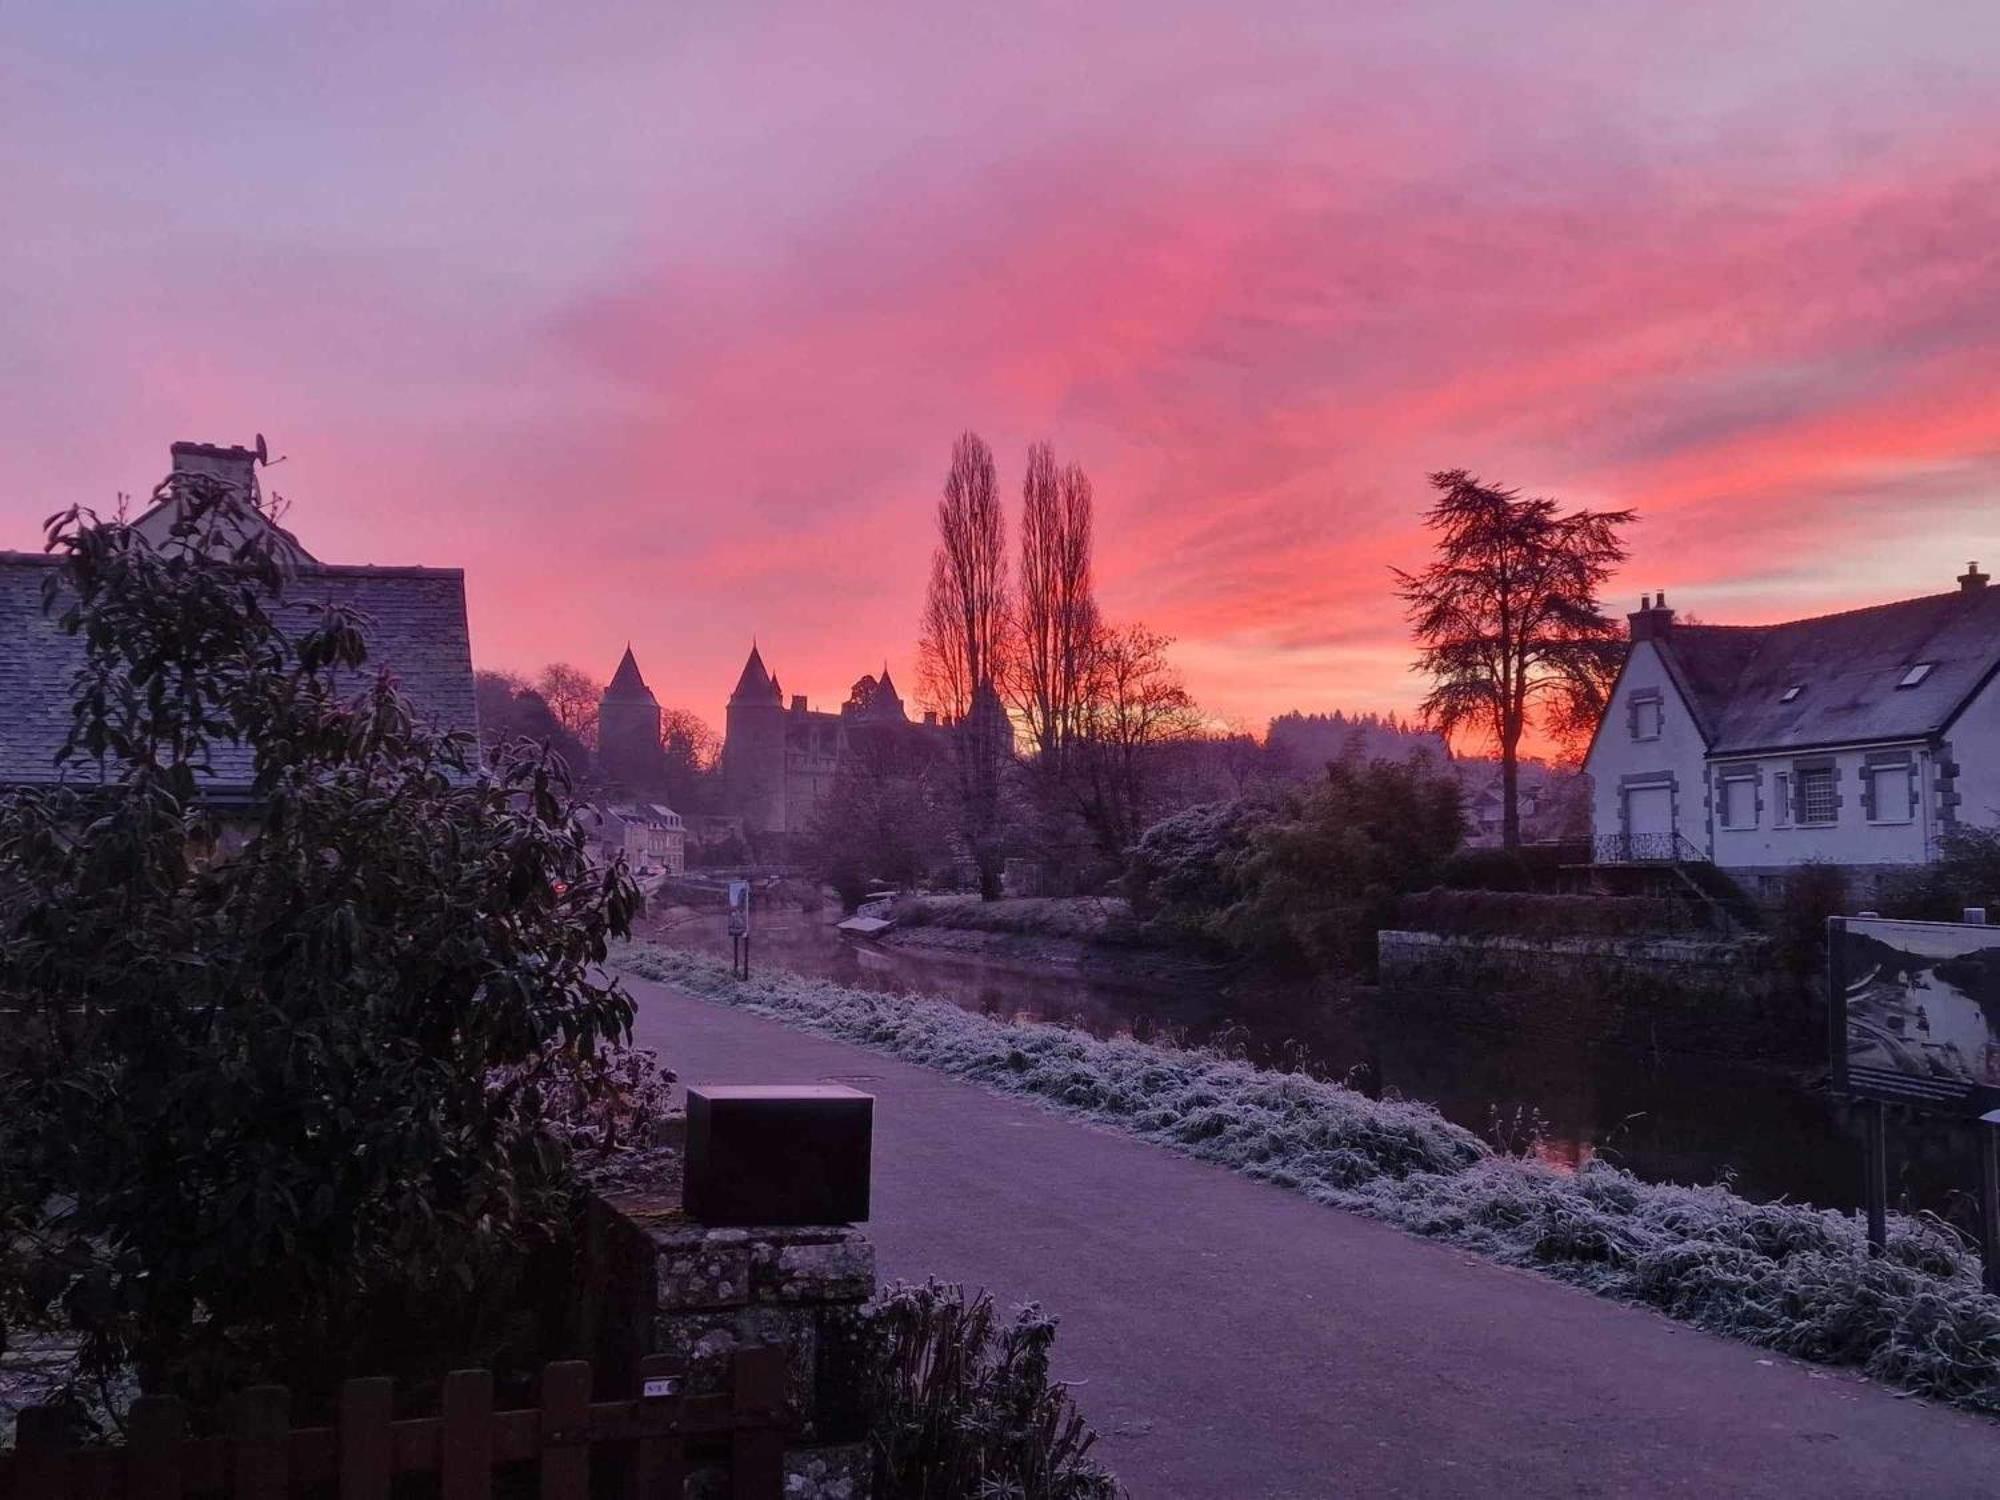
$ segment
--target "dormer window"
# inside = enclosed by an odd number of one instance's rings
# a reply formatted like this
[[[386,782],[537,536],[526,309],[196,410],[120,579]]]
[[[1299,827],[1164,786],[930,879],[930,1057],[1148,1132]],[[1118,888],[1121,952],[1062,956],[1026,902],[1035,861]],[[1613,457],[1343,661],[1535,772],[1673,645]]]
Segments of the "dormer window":
[[[1798,699],[1804,690],[1804,684],[1795,684],[1788,685],[1780,696],[1780,703],[1791,703]]]
[[[1919,662],[1912,665],[1905,673],[1897,684],[1898,689],[1914,688],[1923,682],[1933,670],[1935,663],[1929,662]]]

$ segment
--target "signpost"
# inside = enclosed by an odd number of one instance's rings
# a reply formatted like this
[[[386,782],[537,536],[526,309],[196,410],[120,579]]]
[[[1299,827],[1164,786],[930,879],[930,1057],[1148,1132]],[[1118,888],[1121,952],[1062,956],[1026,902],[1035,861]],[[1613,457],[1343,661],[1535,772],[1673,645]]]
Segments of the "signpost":
[[[1887,1184],[1886,1109],[1891,1103],[1967,1121],[1977,1136],[1982,1239],[1987,1290],[2000,1293],[2000,1054],[2000,931],[1979,922],[1945,923],[1886,920],[1870,916],[1829,920],[1830,1051],[1835,1088],[1865,1103],[1866,1197],[1870,1246],[1879,1255],[1886,1245]]]
[[[732,940],[732,973],[745,980],[749,977],[750,943],[750,883],[746,880],[733,880],[729,883],[728,930]]]

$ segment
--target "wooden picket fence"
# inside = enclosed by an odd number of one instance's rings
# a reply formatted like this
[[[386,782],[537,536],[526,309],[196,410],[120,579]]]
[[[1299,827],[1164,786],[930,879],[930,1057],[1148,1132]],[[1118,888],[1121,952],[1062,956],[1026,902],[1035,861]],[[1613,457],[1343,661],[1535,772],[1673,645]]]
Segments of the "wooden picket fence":
[[[170,1397],[141,1397],[131,1408],[123,1445],[70,1448],[62,1440],[59,1412],[47,1407],[21,1411],[14,1453],[0,1455],[0,1500],[178,1500],[195,1496],[250,1500],[326,1495],[331,1500],[388,1500],[401,1475],[434,1475],[438,1500],[490,1500],[498,1469],[517,1477],[506,1491],[562,1500],[617,1494],[624,1500],[682,1500],[694,1447],[726,1453],[732,1500],[782,1500],[784,1441],[791,1424],[785,1398],[785,1350],[758,1346],[734,1356],[732,1390],[720,1395],[688,1395],[678,1366],[657,1356],[639,1362],[640,1395],[628,1400],[592,1403],[592,1369],[586,1361],[552,1362],[542,1372],[539,1407],[495,1412],[491,1371],[463,1370],[445,1378],[438,1416],[398,1420],[393,1417],[394,1384],[387,1378],[349,1380],[340,1389],[335,1426],[291,1428],[290,1393],[280,1385],[252,1388],[233,1400],[227,1436],[189,1438],[182,1403]]]

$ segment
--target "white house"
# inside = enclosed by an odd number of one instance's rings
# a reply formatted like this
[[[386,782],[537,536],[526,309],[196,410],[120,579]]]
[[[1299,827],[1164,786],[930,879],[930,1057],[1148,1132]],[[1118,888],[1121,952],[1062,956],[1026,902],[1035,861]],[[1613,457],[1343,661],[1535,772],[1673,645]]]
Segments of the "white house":
[[[2000,594],[1973,563],[1955,591],[1789,623],[1750,627],[1677,624],[1662,595],[1631,615],[1629,653],[1584,762],[1593,779],[1593,825],[1600,864],[1704,859],[1755,886],[1809,859],[1836,864],[1861,877],[1934,859],[1943,833],[1957,824],[2000,824]]]
[[[594,857],[605,863],[621,855],[636,875],[682,875],[685,870],[685,824],[680,814],[659,803],[593,803],[580,810],[580,819],[588,828]]]

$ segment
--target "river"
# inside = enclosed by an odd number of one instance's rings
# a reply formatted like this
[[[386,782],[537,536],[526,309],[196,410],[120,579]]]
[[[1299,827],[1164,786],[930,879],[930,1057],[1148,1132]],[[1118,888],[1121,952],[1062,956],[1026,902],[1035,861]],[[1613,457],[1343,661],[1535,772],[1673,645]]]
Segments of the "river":
[[[833,930],[834,915],[774,907],[757,913],[754,963],[881,993],[932,995],[984,1014],[1078,1026],[1100,1037],[1170,1038],[1190,1045],[1212,1045],[1266,1066],[1292,1067],[1434,1104],[1446,1117],[1509,1149],[1526,1149],[1565,1169],[1601,1157],[1650,1180],[1702,1184],[1726,1181],[1753,1200],[1787,1199],[1850,1210],[1860,1205],[1860,1132],[1854,1112],[1813,1080],[1709,1057],[1636,1052],[1583,1038],[1456,1025],[1414,1015],[1370,990],[1334,1005],[1292,990],[1243,995],[1200,984],[1135,984],[1081,973],[1076,967],[848,940]],[[1891,1129],[1892,1202],[1932,1210],[1972,1228],[1970,1144],[1942,1124]],[[647,939],[727,959],[730,946],[722,915],[678,913],[648,927]]]

